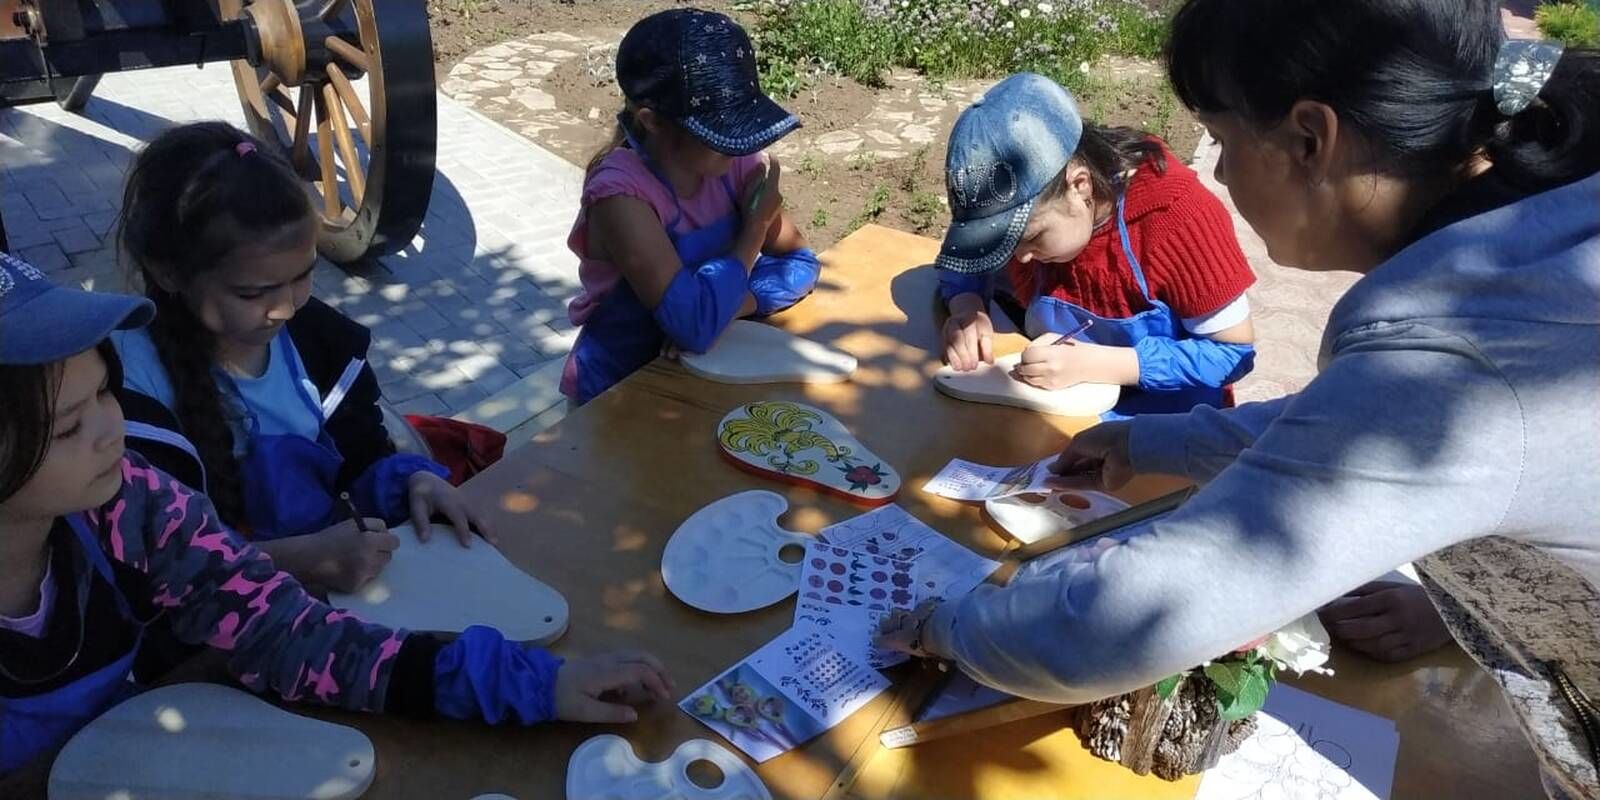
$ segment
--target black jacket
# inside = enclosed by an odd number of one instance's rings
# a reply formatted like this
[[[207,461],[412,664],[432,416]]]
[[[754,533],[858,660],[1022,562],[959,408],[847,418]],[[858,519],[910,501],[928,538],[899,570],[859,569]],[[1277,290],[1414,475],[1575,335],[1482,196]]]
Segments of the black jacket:
[[[348,372],[354,379],[324,427],[344,460],[338,478],[338,486],[345,489],[372,464],[395,452],[378,405],[381,396],[376,377],[366,359],[372,336],[367,328],[313,297],[288,323],[288,332],[311,380],[325,399],[330,398]],[[207,489],[204,471],[193,444],[189,442],[176,415],[155,398],[124,387],[118,393],[128,424],[128,446],[141,454],[155,466],[203,492]]]

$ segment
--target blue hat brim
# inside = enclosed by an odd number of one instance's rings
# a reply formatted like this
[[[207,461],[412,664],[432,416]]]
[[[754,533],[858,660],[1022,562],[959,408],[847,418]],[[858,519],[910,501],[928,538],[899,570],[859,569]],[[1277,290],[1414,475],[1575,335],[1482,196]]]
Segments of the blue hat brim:
[[[717,152],[731,156],[745,156],[765,150],[801,125],[800,119],[766,96],[758,94],[748,102],[699,114],[692,114],[678,121],[691,135]]]
[[[57,285],[0,314],[0,364],[31,365],[54,363],[94,348],[116,330],[144,327],[154,318],[155,307],[148,299],[131,295],[82,291]]]
[[[968,274],[982,274],[1001,268],[1011,259],[1031,214],[1035,201],[1031,199],[1015,207],[983,218],[954,222],[948,230],[935,261],[937,268]]]

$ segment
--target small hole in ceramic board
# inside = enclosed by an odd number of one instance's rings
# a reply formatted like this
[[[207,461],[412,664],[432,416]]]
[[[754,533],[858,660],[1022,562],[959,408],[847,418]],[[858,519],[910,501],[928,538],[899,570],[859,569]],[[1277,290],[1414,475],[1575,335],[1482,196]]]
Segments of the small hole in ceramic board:
[[[348,763],[349,768],[358,768],[361,764],[360,759],[351,759]]]
[[[1089,499],[1073,494],[1063,494],[1058,497],[1062,503],[1068,507],[1079,510],[1088,510],[1092,505]]]
[[[553,623],[553,616],[545,616],[542,620],[546,623]]]
[[[696,759],[688,764],[685,769],[686,777],[698,787],[709,790],[714,790],[721,786],[725,780],[724,772],[714,763],[705,759]]]
[[[1032,505],[1038,505],[1044,503],[1048,499],[1046,495],[1034,493],[1025,493],[1017,496],[1018,500],[1024,503]]]
[[[778,556],[780,560],[787,564],[799,564],[804,558],[805,550],[801,545],[793,543],[788,543],[779,548],[778,552]]]

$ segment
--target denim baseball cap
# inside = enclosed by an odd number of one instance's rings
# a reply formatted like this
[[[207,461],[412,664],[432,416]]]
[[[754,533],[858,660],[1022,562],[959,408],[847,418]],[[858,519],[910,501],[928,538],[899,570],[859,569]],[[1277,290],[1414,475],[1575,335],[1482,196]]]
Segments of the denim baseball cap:
[[[740,156],[762,151],[801,125],[799,119],[760,91],[753,44],[744,30],[726,15],[696,9],[673,9],[648,16],[633,26],[619,45],[616,63],[617,80],[625,96],[634,106],[648,107],[671,118],[708,147],[725,155]]]
[[[1001,81],[962,113],[951,131],[946,162],[946,181],[952,221],[936,260],[938,268],[964,273],[983,273],[999,268],[1009,261],[1031,214],[1037,197],[1068,164],[1079,144],[1084,125],[1071,93],[1051,80],[1038,74],[1020,73]]]
[[[36,267],[11,255],[0,253],[0,365],[35,365],[56,362],[93,348],[115,330],[143,327],[154,317],[154,306],[149,300],[131,295],[89,292],[59,286],[49,281]]]

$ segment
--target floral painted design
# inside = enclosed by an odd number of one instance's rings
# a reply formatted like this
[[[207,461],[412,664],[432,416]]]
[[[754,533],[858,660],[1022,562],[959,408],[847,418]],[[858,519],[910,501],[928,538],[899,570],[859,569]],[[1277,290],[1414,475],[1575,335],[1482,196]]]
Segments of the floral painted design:
[[[801,455],[810,450],[819,450],[824,460],[837,466],[848,474],[858,466],[852,457],[852,448],[838,444],[812,428],[824,419],[820,413],[790,402],[768,401],[748,404],[744,408],[746,418],[725,420],[718,438],[725,449],[734,453],[746,453],[765,458],[768,465],[778,472],[789,475],[812,476],[820,469],[819,461]],[[881,481],[883,475],[879,472],[876,480],[858,487],[852,482],[852,488],[865,489],[867,485]]]

